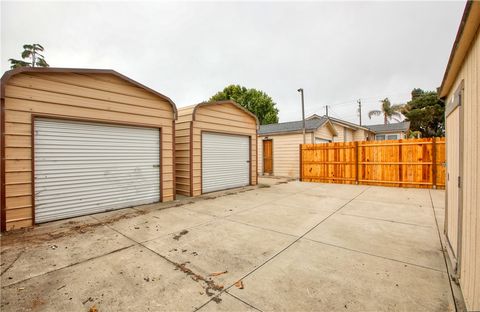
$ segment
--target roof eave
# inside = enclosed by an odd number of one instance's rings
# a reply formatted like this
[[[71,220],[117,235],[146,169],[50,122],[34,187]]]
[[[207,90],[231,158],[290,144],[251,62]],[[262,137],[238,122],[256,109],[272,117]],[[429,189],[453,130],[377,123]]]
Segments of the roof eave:
[[[268,133],[258,133],[259,136],[263,136],[280,135],[297,134],[301,134],[304,132],[301,130],[295,130],[293,131],[279,131]],[[306,129],[305,132],[308,133],[312,133],[317,129]]]
[[[455,79],[463,64],[464,57],[468,53],[469,49],[478,29],[480,21],[480,2],[476,1],[467,1],[459,27],[449,58],[439,91],[439,97],[444,98],[448,95],[454,83]]]

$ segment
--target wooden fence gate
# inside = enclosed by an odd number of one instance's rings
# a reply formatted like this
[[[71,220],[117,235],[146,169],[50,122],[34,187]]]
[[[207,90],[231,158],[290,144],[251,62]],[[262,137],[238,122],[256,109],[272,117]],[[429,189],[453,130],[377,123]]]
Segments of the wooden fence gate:
[[[307,182],[340,183],[425,188],[445,188],[445,138],[426,138],[424,139],[412,139],[377,141],[346,142],[319,144],[300,144],[300,180]]]

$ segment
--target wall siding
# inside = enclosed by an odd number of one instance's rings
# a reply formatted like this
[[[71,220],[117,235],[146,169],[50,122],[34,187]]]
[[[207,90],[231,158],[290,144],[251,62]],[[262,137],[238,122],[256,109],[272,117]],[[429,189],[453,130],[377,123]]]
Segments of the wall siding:
[[[333,140],[337,138],[338,137],[334,137],[332,132],[329,127],[325,124],[323,125],[315,131],[315,137],[333,141]],[[343,129],[342,131],[342,139],[343,137]],[[298,143],[300,144],[304,142],[302,141]],[[297,148],[298,150],[298,145]]]
[[[104,74],[42,73],[21,73],[8,80],[5,90],[5,147],[6,221],[6,229],[9,230],[33,225],[32,174],[32,119],[34,115],[41,115],[62,118],[71,118],[94,122],[108,122],[162,128],[162,201],[174,200],[173,153],[173,109],[169,103],[155,95],[143,89],[112,75]]]
[[[263,139],[267,137],[272,140],[273,148],[273,176],[279,176],[297,178],[299,177],[299,145],[303,143],[303,134],[284,134],[286,135],[263,136],[259,136],[258,142],[259,158],[259,173],[263,175],[263,147],[262,143]],[[307,143],[313,143],[313,137],[312,133],[307,133],[306,136]]]
[[[353,141],[364,141],[368,140],[369,136],[369,132],[366,131],[362,129],[360,129],[353,132]]]
[[[263,147],[262,142],[264,138],[272,139],[273,149],[273,176],[299,178],[299,145],[303,143],[303,134],[299,133],[295,133],[291,134],[287,133],[288,134],[267,135],[269,136],[263,135],[258,137],[259,163],[259,174],[263,174],[263,153],[262,149]],[[306,144],[315,144],[315,137],[327,140],[333,140],[334,136],[330,129],[327,125],[323,125],[314,132],[306,133]]]
[[[463,160],[463,217],[461,261],[460,284],[465,301],[468,310],[475,311],[480,310],[480,194],[480,128],[478,124],[480,117],[480,53],[479,32],[478,29],[475,38],[447,99],[447,104],[451,101],[459,85],[464,81],[464,97],[463,108],[464,132],[463,143],[464,149],[460,156]],[[447,148],[455,148],[456,142],[447,142]],[[456,131],[447,127],[447,131]],[[447,223],[451,217],[447,215]],[[447,188],[447,197],[449,193]]]
[[[178,109],[178,117],[176,121],[175,136],[175,164],[176,186],[176,193],[181,195],[190,196],[190,192],[191,188],[190,183],[190,145],[191,129],[192,115],[194,107],[189,107]]]
[[[202,194],[201,175],[201,135],[202,131],[208,131],[244,135],[250,136],[251,140],[251,159],[252,163],[251,176],[252,185],[257,185],[257,127],[256,120],[250,115],[241,109],[232,104],[227,103],[225,104],[215,104],[198,107],[195,113],[195,120],[193,121],[194,106],[179,109],[178,113],[179,117],[176,126],[176,169],[177,193],[188,196],[197,196]]]

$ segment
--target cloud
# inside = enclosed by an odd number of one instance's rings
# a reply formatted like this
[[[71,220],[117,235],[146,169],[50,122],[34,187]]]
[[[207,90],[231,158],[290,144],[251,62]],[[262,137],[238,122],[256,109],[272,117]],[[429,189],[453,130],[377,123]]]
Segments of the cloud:
[[[1,2],[1,53],[2,71],[8,70],[7,58],[18,57],[23,43],[41,43],[45,48],[46,59],[52,66],[67,67],[112,68],[171,97],[179,107],[205,100],[228,84],[234,83],[263,90],[273,97],[280,110],[280,121],[287,121],[301,118],[299,87],[305,88],[306,113],[324,113],[324,105],[330,105],[332,115],[357,122],[356,110],[358,97],[363,101],[363,119],[369,123],[382,122],[381,118],[368,120],[365,113],[378,107],[380,98],[390,97],[393,103],[407,102],[411,89],[417,87],[432,90],[439,86],[464,7],[463,2],[300,2],[222,2],[194,3],[184,2]]]

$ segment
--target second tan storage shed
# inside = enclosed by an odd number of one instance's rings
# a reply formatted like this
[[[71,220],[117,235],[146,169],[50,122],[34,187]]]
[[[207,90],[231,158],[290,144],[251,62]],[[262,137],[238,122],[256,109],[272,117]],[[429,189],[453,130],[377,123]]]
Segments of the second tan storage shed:
[[[238,187],[257,184],[257,134],[258,120],[255,115],[233,101],[222,101],[218,102],[206,102],[179,109],[175,135],[176,158],[175,165],[177,194],[189,196],[195,196],[206,193]]]

